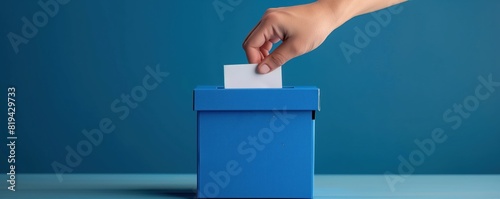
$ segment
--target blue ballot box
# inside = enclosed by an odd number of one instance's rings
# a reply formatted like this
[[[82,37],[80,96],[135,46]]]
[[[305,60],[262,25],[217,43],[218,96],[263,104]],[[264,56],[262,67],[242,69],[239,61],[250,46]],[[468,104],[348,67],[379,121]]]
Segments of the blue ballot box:
[[[289,87],[274,89],[226,89],[214,86],[200,86],[194,89],[193,106],[197,113],[198,163],[197,172],[198,198],[312,198],[313,192],[314,158],[315,111],[319,110],[319,89],[315,87]]]

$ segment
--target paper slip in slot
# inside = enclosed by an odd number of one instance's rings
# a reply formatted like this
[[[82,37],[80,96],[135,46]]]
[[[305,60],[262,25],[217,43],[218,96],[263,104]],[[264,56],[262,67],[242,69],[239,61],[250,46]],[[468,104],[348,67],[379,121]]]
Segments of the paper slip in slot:
[[[282,72],[280,67],[269,73],[265,74],[257,74],[256,69],[257,64],[236,64],[234,65],[224,65],[224,86],[226,89],[243,88],[282,88]]]

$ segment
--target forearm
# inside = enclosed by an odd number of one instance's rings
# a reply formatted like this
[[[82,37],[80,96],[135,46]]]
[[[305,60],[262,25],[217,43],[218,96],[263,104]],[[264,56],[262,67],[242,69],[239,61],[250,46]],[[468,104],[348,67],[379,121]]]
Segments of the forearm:
[[[405,0],[318,0],[318,3],[322,4],[330,8],[333,14],[334,20],[337,27],[344,23],[350,19],[359,15],[360,15],[378,10],[397,4],[407,1]]]

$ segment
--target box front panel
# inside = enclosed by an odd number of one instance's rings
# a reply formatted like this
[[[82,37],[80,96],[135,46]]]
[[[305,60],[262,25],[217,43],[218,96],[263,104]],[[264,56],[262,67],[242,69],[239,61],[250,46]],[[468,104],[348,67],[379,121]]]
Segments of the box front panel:
[[[275,111],[204,111],[198,112],[198,156],[199,160],[198,167],[198,198],[210,198],[214,197],[227,198],[312,198],[314,163],[314,132],[311,111],[287,111],[277,110]]]

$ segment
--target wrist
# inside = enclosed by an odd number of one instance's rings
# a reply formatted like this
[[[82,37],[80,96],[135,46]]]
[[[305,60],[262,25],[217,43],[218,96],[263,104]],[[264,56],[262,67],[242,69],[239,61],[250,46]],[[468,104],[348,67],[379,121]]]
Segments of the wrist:
[[[352,3],[354,1],[350,0],[318,0],[316,3],[321,7],[325,9],[327,9],[330,14],[329,17],[332,21],[333,29],[335,29],[352,18],[358,15],[356,10],[356,6]]]

